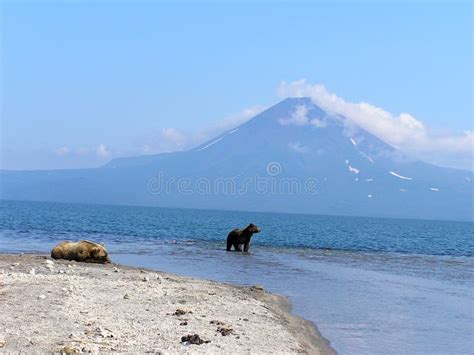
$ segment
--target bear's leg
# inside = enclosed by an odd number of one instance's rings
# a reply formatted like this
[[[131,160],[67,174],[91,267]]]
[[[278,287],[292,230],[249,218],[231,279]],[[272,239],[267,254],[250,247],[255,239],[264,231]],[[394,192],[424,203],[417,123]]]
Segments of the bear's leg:
[[[244,245],[244,252],[248,252],[249,251],[250,243],[250,242],[246,242]]]
[[[232,243],[233,245],[231,238],[227,238],[227,245],[226,249],[227,251],[231,251]]]
[[[234,245],[235,251],[242,251],[242,244],[235,243]]]

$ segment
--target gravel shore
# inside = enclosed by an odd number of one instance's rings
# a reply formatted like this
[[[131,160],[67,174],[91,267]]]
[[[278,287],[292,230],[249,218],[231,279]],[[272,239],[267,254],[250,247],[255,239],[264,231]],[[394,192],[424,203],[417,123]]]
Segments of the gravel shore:
[[[26,254],[22,255],[0,254],[0,352],[108,352],[197,353],[289,353],[334,354],[328,343],[311,323],[290,314],[290,306],[286,298],[266,292],[260,287],[237,287],[221,283],[178,276],[146,269],[129,267],[115,264],[102,265],[50,260],[47,256]]]

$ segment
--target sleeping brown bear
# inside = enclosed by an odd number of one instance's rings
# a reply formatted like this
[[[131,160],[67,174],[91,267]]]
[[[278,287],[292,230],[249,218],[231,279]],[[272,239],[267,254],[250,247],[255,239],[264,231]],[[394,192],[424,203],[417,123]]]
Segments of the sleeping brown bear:
[[[254,233],[259,233],[261,230],[255,224],[251,223],[244,229],[235,229],[231,231],[228,235],[227,240],[227,246],[226,251],[230,251],[232,246],[234,246],[235,251],[242,251],[242,245],[244,245],[244,252],[248,252],[250,245],[250,241]]]
[[[99,263],[109,263],[110,261],[108,254],[104,246],[87,240],[83,240],[78,242],[63,241],[53,248],[51,252],[51,257],[54,259],[59,259],[72,260],[80,262]]]

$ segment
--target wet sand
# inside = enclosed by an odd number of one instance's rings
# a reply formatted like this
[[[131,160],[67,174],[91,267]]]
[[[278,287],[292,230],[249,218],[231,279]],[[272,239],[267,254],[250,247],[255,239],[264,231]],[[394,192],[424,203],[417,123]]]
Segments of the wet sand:
[[[0,352],[60,352],[142,352],[165,353],[286,353],[335,354],[313,324],[290,314],[291,307],[286,298],[266,292],[258,287],[240,287],[204,280],[189,278],[142,268],[136,268],[113,264],[101,265],[52,260],[44,255],[22,255],[0,254]],[[182,338],[197,334],[199,337]]]

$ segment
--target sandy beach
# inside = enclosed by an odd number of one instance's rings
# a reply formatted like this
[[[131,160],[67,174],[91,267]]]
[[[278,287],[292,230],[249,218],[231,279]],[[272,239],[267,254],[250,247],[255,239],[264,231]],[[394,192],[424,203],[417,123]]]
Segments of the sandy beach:
[[[44,255],[18,255],[0,254],[0,352],[133,352],[174,353],[287,353],[334,354],[328,343],[311,323],[290,314],[290,306],[286,298],[269,293],[258,287],[240,287],[149,270],[114,264],[101,265],[52,260]]]

